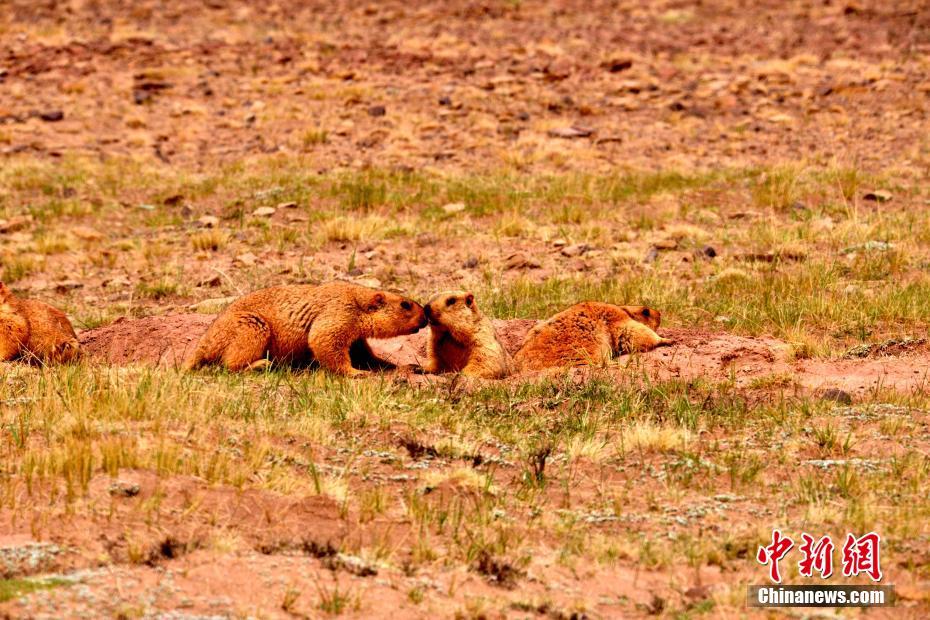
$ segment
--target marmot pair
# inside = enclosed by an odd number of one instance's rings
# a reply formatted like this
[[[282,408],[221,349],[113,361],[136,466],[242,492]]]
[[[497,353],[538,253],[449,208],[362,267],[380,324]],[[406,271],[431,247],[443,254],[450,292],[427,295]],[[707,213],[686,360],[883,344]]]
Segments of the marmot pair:
[[[619,306],[598,302],[581,302],[536,325],[527,335],[523,344],[513,358],[501,343],[490,320],[479,311],[473,294],[463,291],[447,291],[435,296],[424,306],[431,328],[427,362],[423,367],[423,372],[461,372],[465,375],[486,378],[504,378],[516,370],[537,370],[558,366],[604,363],[620,353],[636,351],[648,351],[660,346],[671,344],[671,340],[659,336],[653,331],[660,326],[661,316],[658,311],[644,306]]]

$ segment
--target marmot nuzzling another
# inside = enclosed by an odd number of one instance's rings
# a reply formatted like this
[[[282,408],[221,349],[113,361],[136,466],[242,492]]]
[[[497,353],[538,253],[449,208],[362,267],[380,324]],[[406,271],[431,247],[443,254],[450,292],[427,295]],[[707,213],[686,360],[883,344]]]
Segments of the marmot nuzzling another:
[[[513,371],[512,358],[498,338],[491,320],[483,315],[478,308],[473,294],[465,291],[446,291],[433,296],[424,308],[429,321],[431,333],[428,345],[428,359],[422,370],[429,373],[460,372],[464,375],[485,378],[503,378]]]
[[[517,365],[521,370],[537,370],[549,367],[605,363],[616,355],[638,351],[648,351],[660,346],[673,344],[672,340],[660,337],[654,330],[658,328],[661,318],[659,311],[643,306],[620,306],[599,302],[582,302],[571,307],[542,322],[531,329],[519,351],[513,356]]]
[[[207,364],[221,364],[232,371],[260,369],[272,362],[303,364],[315,360],[323,367],[335,373],[354,377],[366,374],[365,370],[394,368],[391,364],[374,356],[366,338],[387,338],[414,333],[428,324],[422,305],[400,295],[340,281],[320,285],[285,285],[255,291],[235,301],[218,316],[201,339],[185,366],[189,370]]]
[[[10,361],[18,358],[30,362],[51,363],[66,363],[74,360],[79,354],[79,342],[71,324],[65,314],[53,307],[40,301],[18,298],[0,281],[0,361]]]

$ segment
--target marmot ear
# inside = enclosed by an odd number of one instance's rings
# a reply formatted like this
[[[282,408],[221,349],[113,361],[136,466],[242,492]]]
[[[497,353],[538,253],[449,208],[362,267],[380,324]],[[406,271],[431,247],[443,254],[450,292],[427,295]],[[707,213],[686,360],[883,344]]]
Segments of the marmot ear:
[[[466,306],[471,307],[473,306],[474,302],[474,295],[470,293],[467,293],[465,297],[465,302]]]
[[[385,302],[385,297],[383,293],[377,291],[370,299],[368,305],[368,310],[372,312],[377,310],[384,306]]]

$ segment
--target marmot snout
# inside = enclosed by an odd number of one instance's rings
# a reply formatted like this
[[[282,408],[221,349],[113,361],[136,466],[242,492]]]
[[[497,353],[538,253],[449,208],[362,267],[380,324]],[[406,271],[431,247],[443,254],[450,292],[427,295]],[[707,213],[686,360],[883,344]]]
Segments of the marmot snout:
[[[423,309],[429,320],[431,335],[428,347],[428,360],[423,370],[430,373],[461,372],[465,375],[487,378],[502,378],[512,373],[512,360],[505,347],[501,344],[491,321],[481,313],[472,293],[464,291],[447,291],[434,295]]]

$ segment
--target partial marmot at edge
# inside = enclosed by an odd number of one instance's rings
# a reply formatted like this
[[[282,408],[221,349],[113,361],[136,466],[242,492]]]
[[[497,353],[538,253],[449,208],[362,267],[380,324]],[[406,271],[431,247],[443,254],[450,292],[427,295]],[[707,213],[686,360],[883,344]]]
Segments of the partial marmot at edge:
[[[661,316],[658,311],[644,306],[620,306],[599,302],[583,302],[572,306],[531,329],[519,351],[513,356],[520,369],[537,370],[549,367],[605,363],[616,355],[638,351],[648,351],[660,346],[673,344],[672,340],[661,337],[653,331],[660,325]]]
[[[446,291],[433,296],[424,308],[430,324],[431,335],[428,344],[428,362],[421,368],[424,373],[460,372],[464,375],[485,378],[503,378],[513,371],[512,358],[498,338],[492,322],[479,311],[473,294],[463,291]]]
[[[51,363],[66,363],[75,359],[79,353],[79,342],[71,324],[65,314],[53,307],[40,301],[18,298],[0,281],[0,361],[10,361],[18,358],[30,362]]]
[[[332,372],[353,377],[367,374],[365,370],[394,368],[391,364],[374,356],[366,338],[386,338],[411,334],[426,326],[427,322],[422,305],[400,295],[340,281],[318,285],[289,285],[267,288],[245,295],[226,308],[209,327],[185,365],[188,370],[207,364],[221,364],[232,371],[260,369],[272,362],[303,366],[313,360]]]

